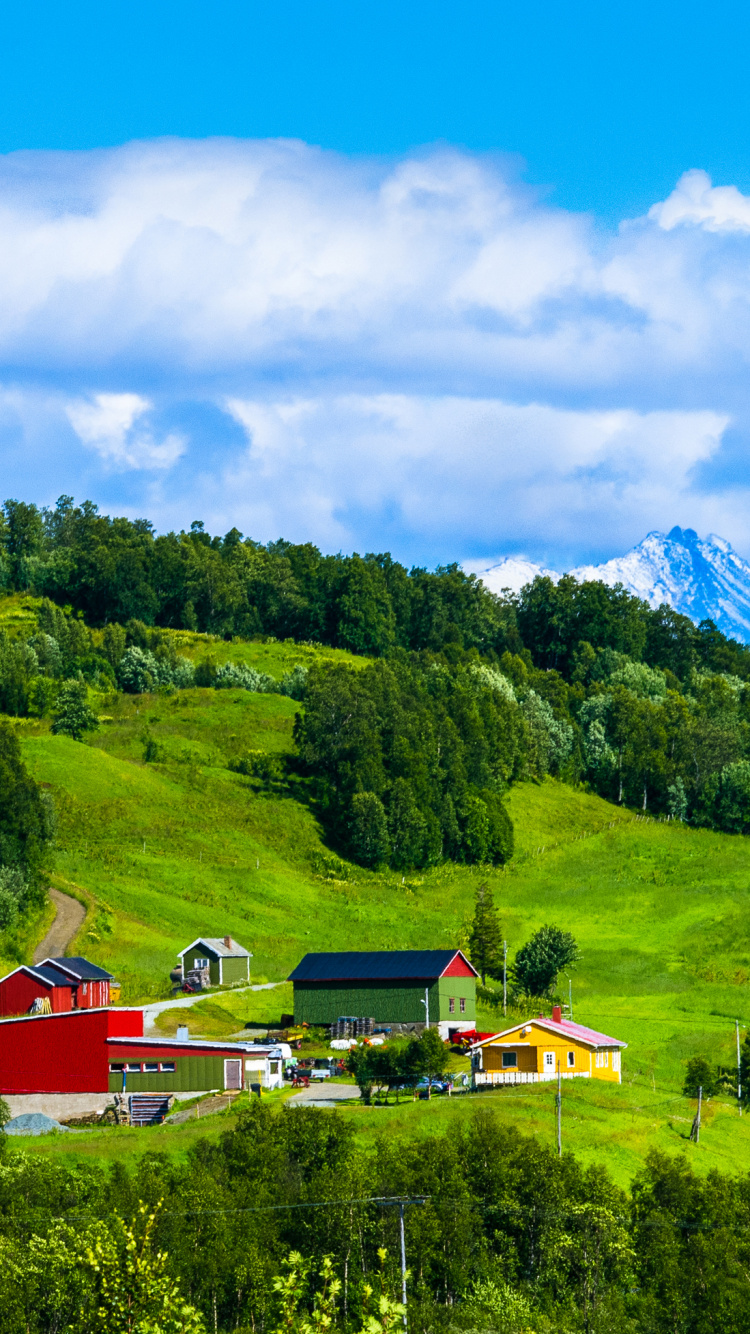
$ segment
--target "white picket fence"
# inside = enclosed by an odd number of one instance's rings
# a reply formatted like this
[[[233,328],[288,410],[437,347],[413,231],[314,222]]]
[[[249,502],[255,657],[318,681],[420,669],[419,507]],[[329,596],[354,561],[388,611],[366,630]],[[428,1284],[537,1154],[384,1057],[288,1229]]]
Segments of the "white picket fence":
[[[510,1069],[502,1071],[474,1071],[473,1078],[475,1087],[486,1085],[510,1085],[527,1084],[553,1081],[557,1079],[557,1072],[524,1072]],[[586,1071],[561,1072],[562,1079],[583,1078],[591,1078],[590,1072]]]

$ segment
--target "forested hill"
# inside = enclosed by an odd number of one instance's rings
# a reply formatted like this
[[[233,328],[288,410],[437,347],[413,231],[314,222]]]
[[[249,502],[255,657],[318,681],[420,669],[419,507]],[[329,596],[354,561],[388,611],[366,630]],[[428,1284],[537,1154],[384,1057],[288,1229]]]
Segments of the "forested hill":
[[[364,864],[429,865],[445,857],[467,862],[505,861],[512,851],[512,832],[500,799],[515,780],[551,775],[590,787],[608,799],[735,833],[750,832],[750,649],[724,637],[710,621],[697,626],[665,605],[655,610],[620,587],[537,578],[518,595],[496,596],[456,566],[408,570],[388,555],[323,556],[312,544],[258,543],[236,531],[213,538],[198,521],[186,532],[156,535],[150,523],[102,516],[94,505],[62,497],[53,511],[7,500],[0,525],[0,582],[8,592],[23,590],[41,599],[35,627],[0,635],[0,711],[13,715],[52,716],[62,732],[60,682],[75,679],[95,689],[132,692],[205,686],[278,691],[306,704],[296,729],[296,768],[309,779],[330,836],[341,851]],[[268,637],[347,650],[369,660],[361,671],[322,663],[277,683],[226,658],[219,669],[207,643],[204,659],[190,662],[180,650],[180,632],[200,632],[227,641]]]
[[[563,578],[557,585],[539,577],[518,596],[496,596],[454,564],[430,572],[422,568],[407,569],[386,554],[324,556],[311,543],[295,544],[281,540],[263,545],[233,529],[224,536],[210,536],[198,520],[185,532],[156,535],[150,521],[106,517],[90,501],[78,506],[64,495],[52,511],[10,499],[0,511],[0,588],[28,591],[74,609],[93,627],[137,619],[149,625],[249,638],[263,634],[317,642],[363,654],[382,657],[396,648],[454,653],[474,649],[491,660],[527,651],[529,666],[556,669],[568,682],[576,673],[581,640],[597,649],[609,648],[686,680],[692,668],[726,672],[750,679],[750,649],[720,634],[709,620],[697,626],[665,605],[657,610],[618,587]]]

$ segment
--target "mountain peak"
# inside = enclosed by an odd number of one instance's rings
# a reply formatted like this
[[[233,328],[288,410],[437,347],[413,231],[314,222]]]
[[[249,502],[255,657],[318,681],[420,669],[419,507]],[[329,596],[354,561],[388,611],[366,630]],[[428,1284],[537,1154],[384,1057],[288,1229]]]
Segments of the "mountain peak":
[[[711,619],[723,633],[742,642],[750,642],[750,564],[734,550],[727,540],[713,533],[702,540],[694,529],[675,526],[667,534],[654,530],[624,555],[598,565],[584,565],[569,571],[579,582],[600,580],[611,586],[619,583],[654,607],[666,603],[698,624],[701,620]],[[521,557],[508,557],[479,574],[485,585],[496,593],[507,587],[517,591],[539,574],[558,580],[560,575]]]

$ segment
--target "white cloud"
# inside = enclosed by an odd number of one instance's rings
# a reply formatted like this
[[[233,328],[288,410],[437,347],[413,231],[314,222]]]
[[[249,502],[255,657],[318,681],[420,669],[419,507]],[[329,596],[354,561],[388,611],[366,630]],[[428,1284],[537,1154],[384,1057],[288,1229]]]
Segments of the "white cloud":
[[[696,171],[686,172],[669,198],[610,234],[588,217],[553,207],[516,181],[504,159],[442,148],[382,161],[351,160],[292,141],[166,140],[88,154],[19,154],[0,158],[0,394],[15,405],[0,420],[7,486],[48,499],[45,487],[79,490],[149,513],[159,525],[187,522],[184,511],[261,536],[309,536],[326,545],[408,546],[415,556],[524,545],[554,559],[554,544],[584,543],[579,557],[600,556],[670,521],[709,526],[750,546],[745,515],[750,464],[744,444],[750,432],[750,199]],[[14,472],[18,435],[38,471]],[[719,474],[732,436],[734,476]],[[238,443],[237,421],[253,436],[249,454]]]
[[[246,459],[224,476],[224,490],[232,494],[247,529],[268,538],[278,531],[313,534],[326,545],[355,546],[363,533],[372,548],[380,528],[407,534],[413,544],[453,554],[470,533],[473,543],[490,544],[499,531],[513,548],[543,533],[550,544],[570,547],[585,529],[587,542],[601,545],[626,540],[629,531],[645,531],[684,506],[696,507],[691,480],[693,469],[713,456],[719,447],[728,418],[714,412],[564,411],[537,404],[518,406],[493,400],[382,394],[268,402],[231,400],[227,408],[246,430],[250,445]],[[268,527],[271,513],[278,528]]]
[[[186,444],[185,438],[172,432],[160,441],[155,440],[149,430],[139,423],[153,405],[146,399],[133,393],[112,394],[102,393],[94,396],[92,401],[78,401],[68,404],[65,410],[70,423],[83,443],[97,453],[103,461],[122,469],[152,470],[169,468],[175,464],[184,451]]]
[[[706,172],[694,169],[683,174],[675,189],[665,201],[653,205],[649,212],[649,217],[655,220],[662,229],[669,230],[686,223],[699,224],[709,231],[729,230],[750,231],[750,197],[741,194],[735,186],[712,186],[711,180]]]

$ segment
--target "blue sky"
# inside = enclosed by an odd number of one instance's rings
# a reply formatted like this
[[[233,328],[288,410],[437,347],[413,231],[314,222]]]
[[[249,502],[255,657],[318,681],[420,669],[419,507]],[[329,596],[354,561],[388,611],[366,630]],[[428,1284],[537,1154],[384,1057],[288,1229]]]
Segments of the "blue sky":
[[[151,3],[3,5],[0,57],[0,454],[4,492],[51,503],[62,490],[91,497],[107,510],[152,516],[161,529],[203,517],[212,529],[236,525],[257,538],[313,539],[326,549],[390,549],[407,561],[482,560],[517,551],[557,567],[615,555],[656,526],[718,531],[750,552],[747,359],[750,348],[750,136],[747,13],[740,4],[519,4]]]

